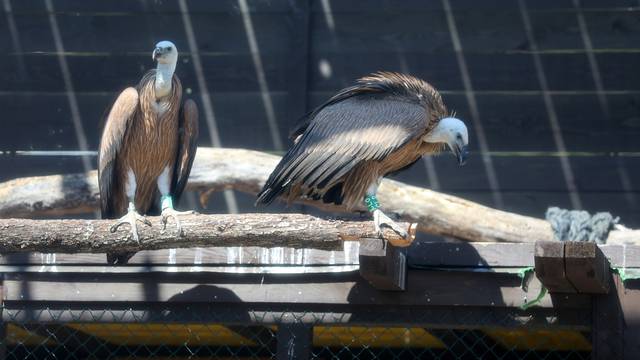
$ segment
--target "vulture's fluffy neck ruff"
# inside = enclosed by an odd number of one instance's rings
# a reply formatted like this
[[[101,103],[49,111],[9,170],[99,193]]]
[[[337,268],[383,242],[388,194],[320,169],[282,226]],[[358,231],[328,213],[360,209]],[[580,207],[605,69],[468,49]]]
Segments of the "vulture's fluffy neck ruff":
[[[156,101],[167,96],[171,93],[172,85],[172,78],[175,71],[176,66],[176,62],[164,63],[158,62],[156,70],[155,85],[155,89]]]

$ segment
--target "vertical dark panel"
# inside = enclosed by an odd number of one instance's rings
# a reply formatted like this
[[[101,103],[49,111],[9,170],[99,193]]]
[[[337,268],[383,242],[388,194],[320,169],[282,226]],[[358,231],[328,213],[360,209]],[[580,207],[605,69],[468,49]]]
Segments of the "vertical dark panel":
[[[621,301],[621,306],[624,317],[624,360],[637,359],[640,352],[640,280],[636,279],[629,279],[625,281],[625,286]]]
[[[297,122],[307,111],[308,93],[308,81],[310,18],[310,0],[302,0],[300,1],[290,1],[290,15],[288,20],[291,33],[291,38],[290,49],[287,59],[287,90],[288,94],[287,111],[287,133],[295,126]]]
[[[593,296],[593,305],[592,344],[593,348],[592,353],[592,359],[596,360],[613,359],[623,359],[624,349],[624,315],[621,307],[620,296],[624,296],[624,285],[618,276],[613,276],[613,286],[609,294]]]

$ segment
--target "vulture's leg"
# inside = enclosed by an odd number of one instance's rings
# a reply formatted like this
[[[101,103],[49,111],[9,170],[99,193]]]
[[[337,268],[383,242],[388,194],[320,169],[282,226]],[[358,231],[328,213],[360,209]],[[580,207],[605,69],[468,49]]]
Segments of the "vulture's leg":
[[[121,225],[126,224],[130,225],[132,237],[136,242],[140,243],[139,235],[138,235],[136,223],[139,221],[146,225],[151,226],[150,221],[136,211],[134,202],[136,189],[136,180],[133,171],[129,170],[127,176],[127,180],[125,185],[127,198],[129,199],[128,212],[117,221],[110,229],[112,233],[116,232]]]
[[[110,231],[114,234],[118,229],[118,228],[124,224],[129,224],[131,228],[131,232],[133,239],[140,243],[136,222],[138,221],[148,226],[152,225],[149,220],[145,217],[141,215],[136,211],[135,206],[133,202],[129,202],[128,211],[125,215],[120,218],[115,224],[111,226]]]
[[[186,211],[180,212],[175,210],[173,206],[173,200],[170,194],[170,180],[171,182],[169,167],[166,167],[157,180],[158,187],[162,195],[161,198],[161,207],[162,211],[161,215],[161,219],[163,226],[163,231],[166,227],[167,222],[170,217],[175,220],[179,236],[183,235],[181,223],[178,217],[180,215],[196,214],[194,211]]]
[[[379,209],[380,205],[376,197],[377,189],[379,185],[380,179],[375,183],[371,185],[367,191],[364,202],[370,212],[373,213],[374,223],[376,232],[382,237],[382,232],[381,230],[382,226],[386,226],[390,228],[404,238],[408,238],[408,234],[406,230],[402,228]]]

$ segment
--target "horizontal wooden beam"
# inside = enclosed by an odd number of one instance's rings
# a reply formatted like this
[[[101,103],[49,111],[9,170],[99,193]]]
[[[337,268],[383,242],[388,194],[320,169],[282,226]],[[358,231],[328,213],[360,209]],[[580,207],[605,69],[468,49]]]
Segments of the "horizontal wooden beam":
[[[356,272],[345,273],[289,275],[253,274],[183,274],[179,273],[157,274],[132,274],[116,276],[112,274],[71,274],[57,273],[28,274],[6,273],[4,284],[4,300],[8,302],[57,301],[67,304],[74,302],[175,302],[254,303],[311,304],[403,306],[447,306],[453,304],[460,306],[518,307],[539,295],[541,284],[535,278],[525,291],[520,287],[521,281],[517,274],[464,271],[436,271],[408,270],[407,275],[407,284],[405,292],[386,292],[375,289]],[[548,294],[539,303],[540,307],[590,308],[590,298],[585,295],[570,295],[552,299]]]
[[[410,266],[418,267],[422,266],[439,267],[453,266],[458,267],[528,267],[534,266],[535,243],[483,243],[441,242],[437,243],[417,241],[408,249],[408,261]],[[598,245],[613,267],[640,268],[640,246],[634,245],[606,245]]]
[[[149,217],[152,226],[138,225],[140,243],[133,239],[128,229],[121,229],[115,232],[110,232],[110,227],[114,224],[114,220],[46,220],[0,219],[0,253],[37,251],[42,252],[79,253],[132,252],[144,250],[176,248],[218,246],[222,247],[239,246],[310,248],[335,250],[342,249],[344,241],[357,241],[363,239],[379,237],[371,221],[362,222],[321,219],[313,216],[297,214],[249,214],[233,215],[222,214],[218,215],[190,215],[181,217],[183,234],[178,234],[175,224],[170,223],[164,230],[159,217]],[[406,228],[410,235],[409,239],[404,239],[394,231],[385,227],[383,235],[388,241],[401,243],[415,239],[415,232],[410,224],[402,223],[399,225]]]
[[[316,267],[321,266],[357,266],[363,249],[357,241],[344,242],[340,250],[244,247],[230,248],[193,248],[150,250],[140,251],[129,260],[130,269],[126,266],[118,267],[117,272],[135,272],[144,267],[148,269],[169,267],[178,268],[207,267],[215,268],[221,266],[227,267],[286,266]],[[514,268],[534,266],[534,244],[526,243],[497,243],[427,242],[415,241],[407,250],[407,262],[409,267],[418,268]],[[5,272],[54,271],[64,271],[65,267],[82,268],[84,273],[91,272],[107,273],[113,271],[117,268],[105,266],[105,255],[87,253],[69,254],[25,253],[0,254],[0,264]],[[610,261],[612,267],[640,268],[640,246],[598,245],[603,253]]]
[[[235,247],[180,248],[176,249],[144,250],[136,253],[128,262],[128,266],[173,266],[177,267],[212,266],[327,266],[358,265],[359,242],[355,241],[343,242],[342,248],[338,250],[298,249],[291,248]],[[54,253],[25,252],[17,253],[0,254],[0,265],[8,266],[5,271],[24,271],[24,266],[33,266],[49,268],[55,266],[84,266],[88,269],[93,265],[101,266],[101,272],[110,270],[104,269],[105,259],[104,254],[80,253],[76,254]]]

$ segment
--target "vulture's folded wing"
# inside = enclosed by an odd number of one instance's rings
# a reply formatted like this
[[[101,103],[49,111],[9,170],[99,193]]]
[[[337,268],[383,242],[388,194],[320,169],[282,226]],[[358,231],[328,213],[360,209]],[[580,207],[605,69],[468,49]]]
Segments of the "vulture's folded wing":
[[[103,218],[110,218],[114,216],[114,192],[117,180],[115,173],[116,160],[123,144],[126,133],[131,123],[133,116],[138,104],[138,92],[131,87],[124,90],[118,97],[111,108],[108,115],[102,135],[99,149],[98,160],[98,177],[100,192],[100,199],[102,215]]]
[[[429,122],[429,117],[426,109],[419,100],[413,101],[374,89],[367,89],[352,87],[344,90],[335,96],[313,113],[304,128],[298,130],[301,137],[283,158],[269,178],[258,199],[259,203],[269,203],[277,196],[284,192],[288,186],[297,185],[307,188],[323,188],[330,186],[361,162],[369,160],[380,160],[409,142],[425,135]]]
[[[178,145],[178,153],[174,167],[171,188],[171,192],[176,205],[187,183],[197,149],[198,129],[198,108],[193,100],[188,99],[183,104],[180,110],[179,118]]]

